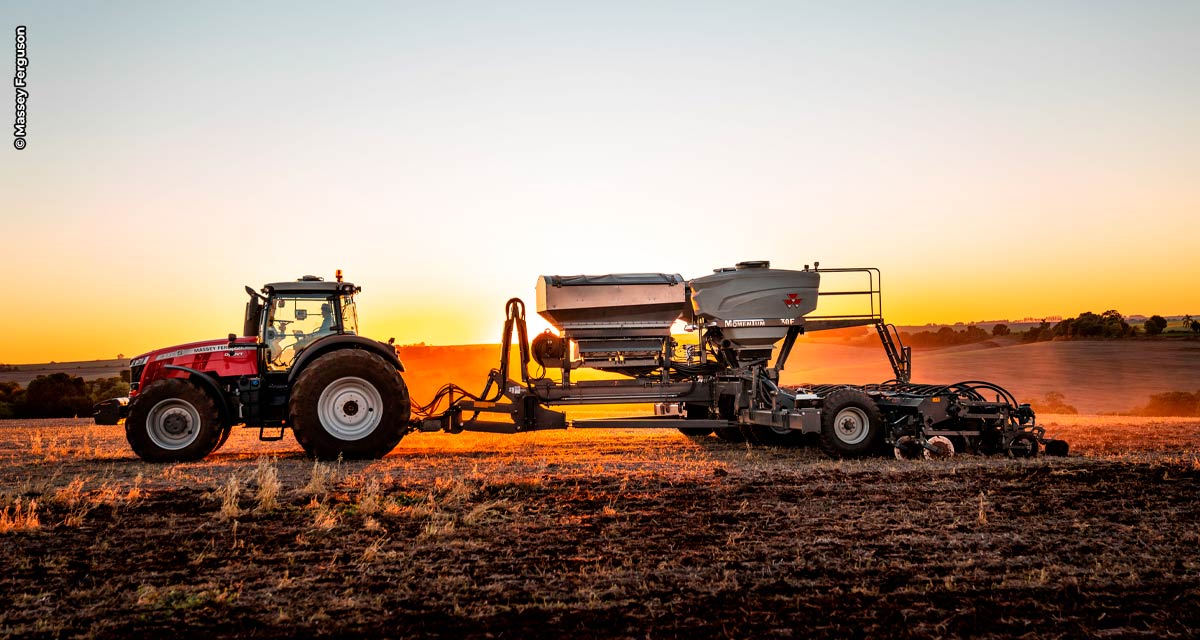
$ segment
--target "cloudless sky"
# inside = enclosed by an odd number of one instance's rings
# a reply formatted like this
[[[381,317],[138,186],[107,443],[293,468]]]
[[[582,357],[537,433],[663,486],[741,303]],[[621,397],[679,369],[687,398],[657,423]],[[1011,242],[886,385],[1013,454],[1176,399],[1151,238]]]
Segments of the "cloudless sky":
[[[0,363],[108,358],[239,330],[244,286],[342,270],[364,288],[359,311],[367,335],[438,344],[496,341],[507,297],[532,298],[537,275],[668,270],[691,278],[745,259],[770,259],[775,267],[878,265],[884,272],[884,312],[895,323],[909,324],[1102,312],[1200,314],[1200,2],[876,2],[316,3],[4,2],[0,14],[9,43],[16,25],[27,25],[30,66],[28,148],[16,152],[7,135],[0,150],[0,265],[12,289],[0,321]]]

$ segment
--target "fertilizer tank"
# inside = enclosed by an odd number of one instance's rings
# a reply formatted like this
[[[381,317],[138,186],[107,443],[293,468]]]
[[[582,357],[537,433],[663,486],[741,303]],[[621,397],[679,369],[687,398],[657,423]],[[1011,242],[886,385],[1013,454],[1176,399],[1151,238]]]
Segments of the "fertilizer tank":
[[[544,365],[570,359],[573,367],[583,366],[637,375],[664,365],[671,355],[670,328],[675,320],[687,315],[689,303],[696,320],[723,350],[735,356],[738,364],[747,365],[770,360],[774,344],[783,339],[791,327],[801,325],[803,316],[816,309],[819,272],[771,269],[768,261],[751,261],[716,270],[713,274],[686,282],[679,274],[649,273],[561,276],[542,275],[537,282],[537,312],[562,333],[561,337],[541,336],[533,344],[534,357]],[[574,346],[574,355],[567,354],[568,344]]]
[[[539,336],[532,346],[535,359],[544,365],[560,362],[565,356],[572,360],[571,367],[584,366],[631,375],[638,375],[663,365],[669,357],[670,327],[686,310],[686,288],[683,277],[678,274],[652,273],[627,273],[622,274],[559,276],[540,276],[537,283],[537,313],[562,332],[561,341],[549,336]],[[564,340],[573,343],[576,357],[570,358]]]
[[[802,317],[816,309],[820,277],[819,272],[771,269],[768,261],[739,262],[735,268],[716,269],[712,275],[694,279],[690,282],[691,302],[697,321],[720,335],[720,346],[736,354],[738,362],[743,365],[770,360],[773,345],[785,337],[790,327],[802,324]]]
[[[648,273],[622,274],[559,276],[541,276],[536,284],[537,312],[559,330],[581,337],[650,336],[669,335],[670,325],[686,310],[684,279],[678,274]]]

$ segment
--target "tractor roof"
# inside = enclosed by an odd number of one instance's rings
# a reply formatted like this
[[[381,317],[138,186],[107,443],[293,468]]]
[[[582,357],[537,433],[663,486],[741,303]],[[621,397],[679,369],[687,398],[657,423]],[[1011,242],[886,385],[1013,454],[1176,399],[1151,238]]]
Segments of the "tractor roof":
[[[315,276],[305,276],[295,281],[276,282],[266,284],[263,288],[265,292],[286,293],[331,293],[343,292],[351,294],[361,290],[353,284],[348,282],[327,282]]]

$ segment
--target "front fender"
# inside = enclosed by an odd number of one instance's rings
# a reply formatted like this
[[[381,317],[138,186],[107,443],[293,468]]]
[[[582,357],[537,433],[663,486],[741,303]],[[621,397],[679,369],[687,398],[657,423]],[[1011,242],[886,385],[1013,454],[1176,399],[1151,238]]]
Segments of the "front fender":
[[[231,406],[228,395],[223,392],[217,380],[208,374],[191,368],[177,365],[165,365],[165,369],[181,371],[189,374],[188,379],[200,386],[212,397],[217,406],[220,416],[222,425],[230,425],[234,423],[237,412],[235,407]]]

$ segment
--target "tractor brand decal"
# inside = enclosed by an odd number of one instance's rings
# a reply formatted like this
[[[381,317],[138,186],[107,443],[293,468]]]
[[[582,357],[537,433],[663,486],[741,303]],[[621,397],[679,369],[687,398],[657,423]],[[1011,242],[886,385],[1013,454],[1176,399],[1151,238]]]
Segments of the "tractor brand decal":
[[[725,320],[722,325],[727,328],[746,327],[766,326],[766,320],[762,319],[735,319],[731,320]]]
[[[154,357],[155,361],[167,360],[193,354],[227,351],[237,354],[241,354],[250,350],[243,347],[236,347],[231,351],[227,345],[210,345],[208,346],[198,347],[186,349],[182,349],[164,353]]]
[[[782,300],[788,308],[799,307],[803,300],[797,293],[788,293],[786,299]]]
[[[141,366],[146,364],[148,360],[148,356],[142,356],[131,361],[129,365],[131,368]]]

